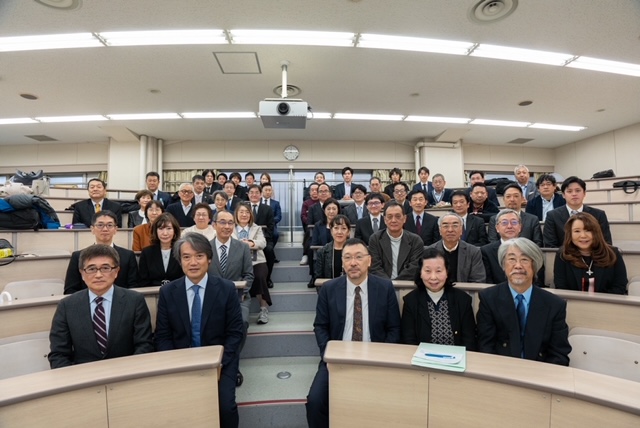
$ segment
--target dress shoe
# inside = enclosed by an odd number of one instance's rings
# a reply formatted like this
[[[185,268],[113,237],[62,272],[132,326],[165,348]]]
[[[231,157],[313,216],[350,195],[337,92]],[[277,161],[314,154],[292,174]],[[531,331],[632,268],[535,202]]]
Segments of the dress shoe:
[[[236,382],[236,387],[240,387],[243,384],[244,378],[241,372],[239,371],[238,370]]]

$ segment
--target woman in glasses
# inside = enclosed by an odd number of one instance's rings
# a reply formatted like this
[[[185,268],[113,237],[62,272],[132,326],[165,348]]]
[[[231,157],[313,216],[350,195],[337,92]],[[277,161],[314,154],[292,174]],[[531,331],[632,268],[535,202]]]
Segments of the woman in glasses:
[[[617,294],[625,294],[628,281],[626,267],[622,257],[618,249],[606,243],[599,223],[590,213],[579,212],[570,217],[565,224],[565,236],[563,245],[556,254],[554,265],[554,282],[556,288],[574,290],[586,292],[597,292]]]
[[[266,259],[263,251],[267,244],[262,228],[254,223],[254,218],[253,213],[248,202],[242,202],[238,204],[234,214],[234,218],[236,225],[232,237],[241,241],[248,245],[251,251],[254,274],[254,279],[249,293],[251,297],[256,297],[260,307],[260,311],[257,321],[258,324],[264,324],[268,323],[268,307],[272,304],[268,286],[268,269]]]
[[[133,242],[132,251],[140,251],[151,244],[151,228],[153,223],[164,211],[164,207],[162,201],[158,200],[151,200],[146,207],[144,214],[147,220],[146,223],[136,226],[133,230]]]
[[[184,275],[180,264],[174,256],[173,249],[173,245],[179,238],[181,233],[179,224],[175,218],[169,213],[162,213],[152,225],[152,234],[151,245],[142,250],[139,262],[139,270],[138,275],[140,287],[159,286],[181,277]]]
[[[211,223],[213,216],[213,212],[209,205],[205,203],[196,204],[193,216],[196,225],[184,229],[182,234],[193,233],[199,233],[205,236],[208,240],[212,240],[216,237],[216,232]]]
[[[315,262],[315,278],[335,278],[343,275],[342,262],[342,250],[345,243],[350,236],[350,223],[348,218],[344,215],[336,215],[331,221],[329,225],[332,238],[332,242],[327,243],[323,248],[318,251]]]

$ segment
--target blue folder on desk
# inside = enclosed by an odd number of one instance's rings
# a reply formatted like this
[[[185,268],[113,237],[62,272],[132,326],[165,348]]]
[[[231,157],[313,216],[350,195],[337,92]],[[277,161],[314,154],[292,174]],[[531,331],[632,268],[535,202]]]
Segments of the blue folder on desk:
[[[414,354],[411,361],[412,365],[430,368],[460,372],[464,372],[466,368],[466,348],[462,346],[454,346],[425,343],[421,343]]]

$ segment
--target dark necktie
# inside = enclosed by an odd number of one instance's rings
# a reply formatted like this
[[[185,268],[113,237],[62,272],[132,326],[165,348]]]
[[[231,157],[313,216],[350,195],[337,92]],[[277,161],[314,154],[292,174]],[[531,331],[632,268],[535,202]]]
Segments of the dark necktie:
[[[355,289],[354,304],[354,317],[353,322],[352,341],[363,341],[363,330],[362,307],[362,300],[360,294],[361,289],[358,285]]]
[[[263,199],[263,204],[268,205],[267,200],[268,199]]]
[[[526,313],[525,308],[524,297],[522,294],[518,294],[516,297],[517,304],[516,307],[518,318],[520,332],[521,344],[521,356],[524,357],[524,343],[526,323]]]
[[[255,217],[257,217],[258,211],[258,206],[259,205],[255,204],[253,206],[254,221],[255,221]]]
[[[423,191],[427,192],[427,185],[425,184],[422,185]]]
[[[190,288],[194,291],[194,296],[192,305],[191,322],[191,332],[192,336],[191,341],[191,347],[201,347],[201,315],[202,310],[201,299],[199,295],[199,285],[194,285]]]
[[[94,330],[99,349],[103,355],[106,353],[107,345],[107,341],[106,318],[104,308],[102,305],[104,298],[102,297],[96,297],[95,301],[96,305],[93,318]]]
[[[570,214],[573,215],[575,215],[579,212],[576,210],[571,210]]]
[[[422,229],[421,220],[421,216],[416,216],[416,230],[418,235],[421,235]]]
[[[221,245],[220,248],[221,252],[220,259],[220,264],[221,270],[223,277],[226,272],[227,264],[227,249],[226,245]]]
[[[378,232],[379,228],[378,220],[377,218],[373,218],[373,231],[374,233]]]

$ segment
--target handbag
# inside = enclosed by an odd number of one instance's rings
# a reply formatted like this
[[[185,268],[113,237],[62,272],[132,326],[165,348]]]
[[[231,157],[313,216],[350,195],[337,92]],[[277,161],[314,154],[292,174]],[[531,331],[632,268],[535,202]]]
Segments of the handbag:
[[[597,172],[593,174],[592,179],[609,178],[615,177],[614,171],[611,169],[607,169],[609,170],[605,170]]]
[[[16,255],[13,247],[9,241],[3,238],[0,238],[0,266],[7,265],[11,263],[16,259]]]

